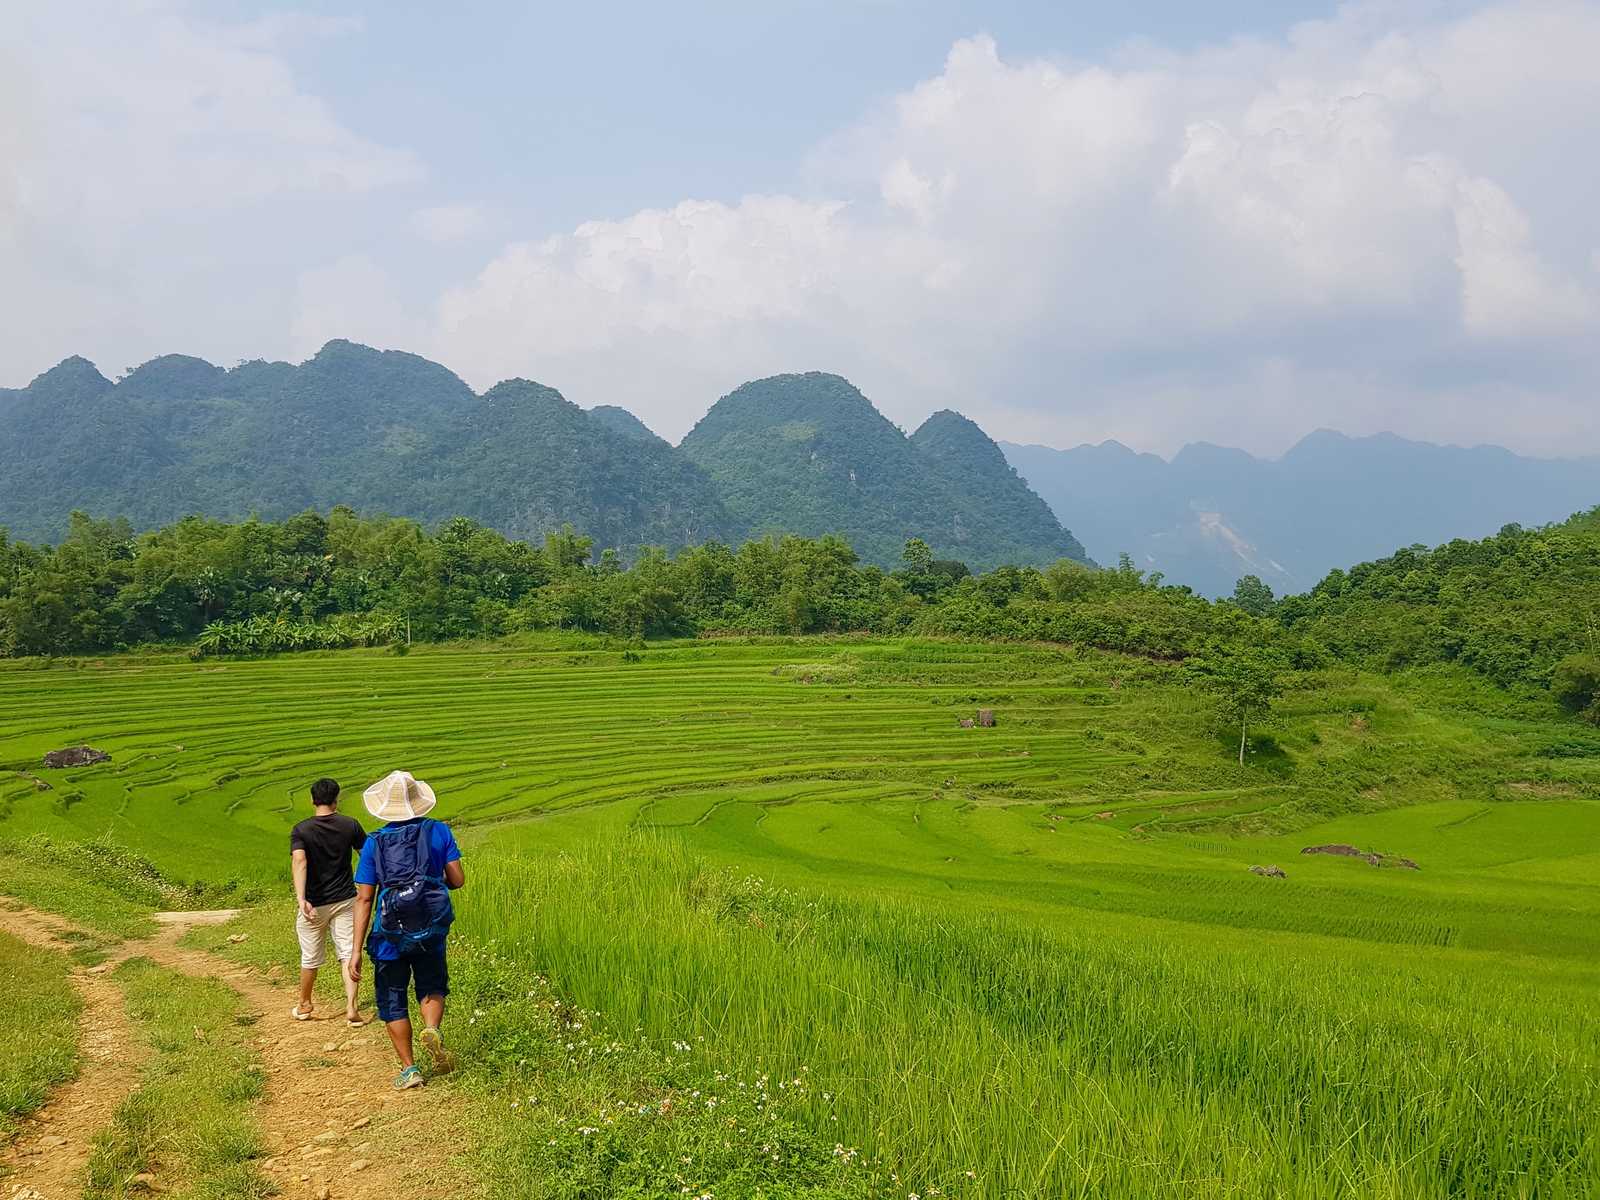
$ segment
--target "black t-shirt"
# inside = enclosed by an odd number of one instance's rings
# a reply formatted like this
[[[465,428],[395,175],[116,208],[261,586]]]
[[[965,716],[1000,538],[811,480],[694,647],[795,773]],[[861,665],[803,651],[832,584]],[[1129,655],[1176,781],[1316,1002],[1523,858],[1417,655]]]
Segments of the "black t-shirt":
[[[336,813],[314,816],[301,821],[293,828],[290,838],[291,852],[296,849],[304,850],[307,860],[306,900],[315,907],[354,898],[356,891],[353,876],[351,857],[361,849],[367,836],[359,822],[347,815]]]

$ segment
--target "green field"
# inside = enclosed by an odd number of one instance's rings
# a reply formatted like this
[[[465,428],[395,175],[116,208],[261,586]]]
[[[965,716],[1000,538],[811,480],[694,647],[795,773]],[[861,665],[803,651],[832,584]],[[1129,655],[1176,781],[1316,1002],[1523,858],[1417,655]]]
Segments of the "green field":
[[[483,1012],[468,1036],[480,1064],[485,1170],[500,1195],[891,1195],[1590,1196],[1600,1184],[1600,745],[1548,706],[1441,669],[1383,678],[1342,671],[1300,675],[1245,768],[1175,666],[1054,647],[811,639],[654,644],[641,651],[580,640],[200,663],[154,657],[0,664],[0,838],[101,839],[132,848],[174,879],[279,896],[287,882],[286,833],[318,774],[358,788],[399,766],[431,782],[467,850],[472,881],[462,899],[460,998]],[[723,1137],[720,1113],[662,1126],[620,1099],[750,1091],[762,1079],[804,1082],[729,1131],[770,1121],[764,1140]],[[595,1015],[563,1054],[532,1007],[542,988]],[[111,751],[111,764],[60,773],[37,768],[43,751],[79,741]],[[1331,841],[1415,859],[1418,871],[1298,852]],[[657,1057],[605,1057],[639,1033]],[[958,728],[980,706],[997,710],[995,729]],[[1286,880],[1250,874],[1253,864],[1283,866]]]

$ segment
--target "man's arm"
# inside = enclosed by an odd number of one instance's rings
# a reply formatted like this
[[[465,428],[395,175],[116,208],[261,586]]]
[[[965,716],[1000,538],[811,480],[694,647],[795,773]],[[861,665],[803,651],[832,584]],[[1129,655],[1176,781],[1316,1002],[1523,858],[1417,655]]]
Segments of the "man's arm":
[[[297,903],[300,910],[308,920],[315,919],[315,908],[306,901],[307,865],[307,856],[304,848],[296,847],[291,852],[292,872]]]
[[[352,949],[347,968],[350,978],[359,983],[362,967],[362,956],[371,922],[376,886],[367,884],[358,884],[354,916],[354,929]]]
[[[463,867],[460,860],[456,859],[446,864],[444,870],[444,877],[447,887],[453,890],[463,887],[466,881]]]

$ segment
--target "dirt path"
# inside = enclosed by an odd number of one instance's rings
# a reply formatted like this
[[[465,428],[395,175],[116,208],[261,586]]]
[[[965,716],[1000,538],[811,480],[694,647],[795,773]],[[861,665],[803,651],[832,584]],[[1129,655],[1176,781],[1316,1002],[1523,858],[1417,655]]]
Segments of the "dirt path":
[[[25,1123],[20,1134],[0,1155],[0,1168],[11,1174],[0,1174],[0,1195],[10,1200],[49,1200],[79,1196],[79,1177],[87,1161],[92,1138],[109,1120],[112,1112],[137,1081],[138,1068],[149,1052],[142,1040],[132,1037],[120,990],[107,976],[114,959],[103,966],[74,972],[72,981],[82,1001],[80,1044],[82,1056],[78,1077],[53,1092],[49,1101]],[[29,943],[58,951],[69,949],[53,932],[69,926],[36,913],[8,909],[0,913],[0,928]]]
[[[298,1022],[289,1015],[294,999],[291,986],[274,984],[256,971],[175,942],[193,924],[217,920],[223,914],[160,914],[161,930],[153,939],[122,943],[109,963],[74,975],[85,1001],[85,1063],[79,1079],[61,1088],[0,1161],[15,1173],[0,1181],[0,1200],[66,1200],[79,1196],[77,1176],[87,1158],[89,1141],[135,1084],[141,1041],[127,1025],[120,989],[109,979],[109,966],[136,954],[190,975],[220,980],[237,991],[255,1020],[250,1035],[266,1070],[265,1094],[256,1113],[269,1157],[260,1165],[286,1200],[382,1200],[419,1191],[442,1198],[466,1197],[472,1192],[449,1157],[461,1148],[459,1105],[439,1087],[396,1093],[390,1085],[396,1069],[382,1026],[375,1021],[360,1030],[346,1027],[340,1007],[329,1011],[329,1019]],[[24,909],[0,911],[0,927],[35,944],[64,948],[53,934],[71,927],[54,917]]]

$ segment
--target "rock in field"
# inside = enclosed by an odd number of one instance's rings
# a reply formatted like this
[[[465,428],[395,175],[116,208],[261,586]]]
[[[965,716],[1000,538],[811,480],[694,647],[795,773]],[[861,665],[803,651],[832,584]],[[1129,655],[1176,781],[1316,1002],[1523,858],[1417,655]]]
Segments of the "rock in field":
[[[1419,864],[1409,858],[1377,852],[1364,852],[1353,846],[1346,844],[1327,844],[1303,848],[1301,854],[1326,854],[1359,858],[1376,867],[1395,867],[1412,870],[1420,870]]]
[[[111,758],[109,753],[84,745],[47,752],[43,757],[43,765],[47,768],[67,768],[85,766],[107,761]]]
[[[1286,872],[1277,865],[1266,866],[1252,865],[1247,869],[1251,872],[1264,877],[1281,878],[1286,878]]]

